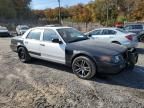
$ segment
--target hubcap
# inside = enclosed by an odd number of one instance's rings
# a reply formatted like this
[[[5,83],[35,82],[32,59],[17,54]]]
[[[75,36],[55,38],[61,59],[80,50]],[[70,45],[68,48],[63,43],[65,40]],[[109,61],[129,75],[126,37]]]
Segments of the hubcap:
[[[89,63],[85,60],[79,60],[75,61],[75,63],[73,65],[73,71],[80,76],[83,77],[87,76],[89,73],[90,71],[91,73],[91,69]]]

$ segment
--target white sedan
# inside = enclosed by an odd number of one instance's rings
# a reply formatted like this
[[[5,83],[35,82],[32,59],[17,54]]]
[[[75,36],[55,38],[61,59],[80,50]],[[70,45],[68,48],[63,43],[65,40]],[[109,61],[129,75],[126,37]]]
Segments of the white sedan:
[[[10,34],[7,28],[2,26],[0,26],[0,38],[1,36],[4,37],[10,36]]]
[[[124,29],[114,28],[98,28],[100,29],[96,29],[86,33],[84,34],[87,35],[89,37],[91,38],[89,39],[94,39],[98,41],[101,41],[110,43],[114,43],[126,46],[128,48],[136,48],[138,46],[138,42],[137,35],[135,33],[131,33],[123,30]]]

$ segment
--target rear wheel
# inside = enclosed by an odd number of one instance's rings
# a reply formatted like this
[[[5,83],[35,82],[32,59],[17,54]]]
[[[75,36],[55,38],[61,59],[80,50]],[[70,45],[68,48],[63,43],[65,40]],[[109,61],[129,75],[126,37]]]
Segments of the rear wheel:
[[[18,47],[18,54],[19,58],[21,61],[21,62],[25,63],[30,61],[31,59],[31,58],[27,51],[24,47],[20,47],[19,49]]]
[[[140,36],[139,40],[140,42],[144,42],[144,35]]]
[[[72,64],[72,69],[75,74],[80,78],[85,79],[89,79],[93,77],[94,77],[94,76],[96,73],[96,66],[94,62],[90,59],[87,57],[82,56],[75,58]]]

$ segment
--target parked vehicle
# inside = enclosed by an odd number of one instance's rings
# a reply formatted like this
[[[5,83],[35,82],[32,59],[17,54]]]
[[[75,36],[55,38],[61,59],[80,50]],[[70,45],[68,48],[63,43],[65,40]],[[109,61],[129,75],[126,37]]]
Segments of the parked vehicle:
[[[128,48],[136,48],[138,44],[138,42],[137,37],[135,33],[130,33],[126,31],[122,30],[124,29],[116,28],[99,28],[97,29],[96,29],[86,33],[84,34],[87,35],[89,37],[91,38],[89,39],[94,39],[98,41],[101,41],[107,43],[114,43],[126,46]]]
[[[16,28],[17,35],[21,35],[25,33],[29,28],[27,25],[18,25]]]
[[[4,37],[10,36],[10,34],[7,28],[5,27],[0,26],[0,38],[1,36]]]
[[[124,27],[125,30],[129,32],[132,32],[138,34],[143,31],[144,31],[144,25],[142,24],[126,24]]]
[[[139,42],[144,42],[144,31],[143,31],[138,34],[138,38]]]
[[[80,32],[73,28],[69,27],[36,27],[38,28],[33,28],[27,31],[24,35],[20,37],[16,37],[12,38],[10,46],[12,50],[17,52],[20,60],[25,63],[30,61],[32,57],[49,61],[59,63],[70,66],[75,74],[79,77],[83,79],[89,79],[93,77],[97,73],[118,73],[124,69],[128,67],[134,67],[135,63],[137,62],[138,56],[135,50],[128,50],[124,47],[120,45],[112,44],[108,43],[96,42],[95,40],[91,40],[89,39]]]

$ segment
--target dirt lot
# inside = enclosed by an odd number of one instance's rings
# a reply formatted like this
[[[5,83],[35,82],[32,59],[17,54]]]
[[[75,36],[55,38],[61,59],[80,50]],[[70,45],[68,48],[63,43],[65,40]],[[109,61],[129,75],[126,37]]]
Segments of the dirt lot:
[[[133,71],[127,71],[115,76],[110,75],[106,77],[97,77],[93,79],[88,81],[79,79],[72,73],[70,69],[64,66],[58,64],[37,60],[32,61],[32,63],[28,64],[24,64],[20,62],[18,58],[16,53],[12,52],[9,47],[10,42],[10,38],[0,38],[0,108],[72,108],[112,108],[110,107],[117,108],[144,108],[144,44],[140,44],[138,49],[140,54],[139,62],[136,67]]]

